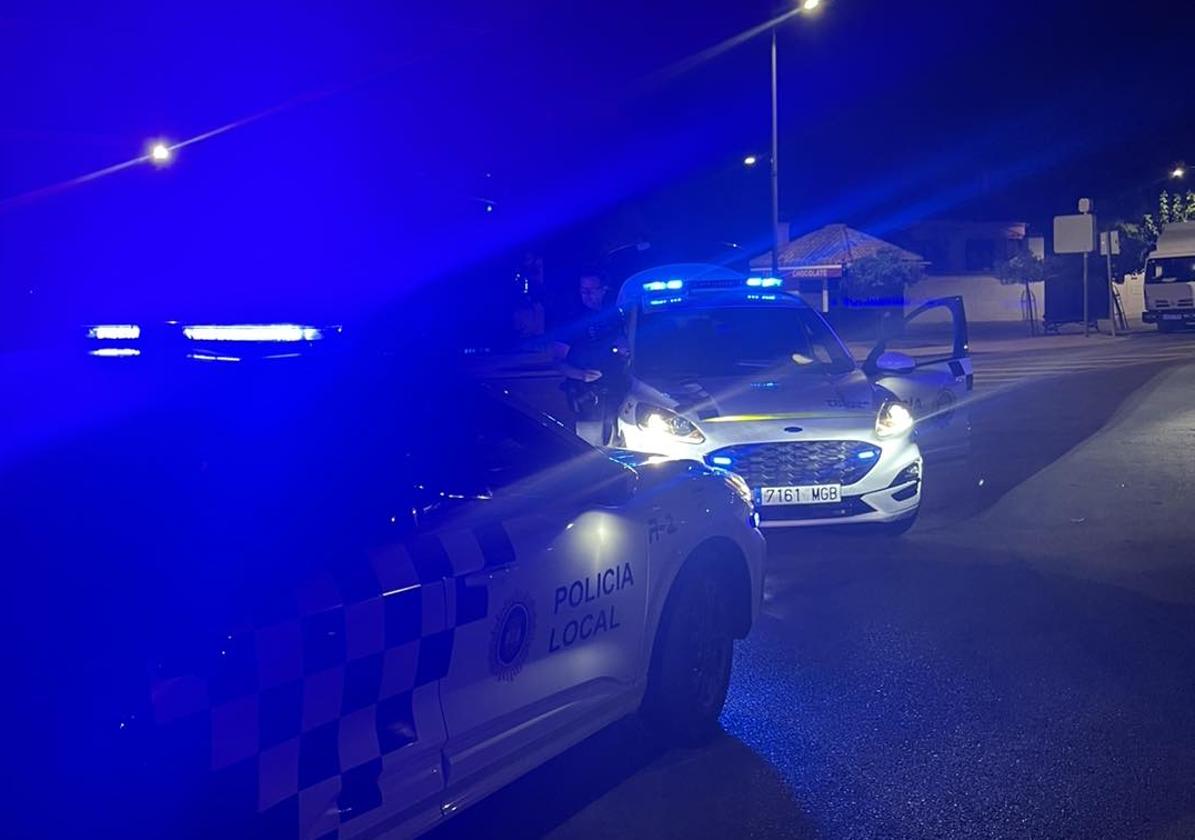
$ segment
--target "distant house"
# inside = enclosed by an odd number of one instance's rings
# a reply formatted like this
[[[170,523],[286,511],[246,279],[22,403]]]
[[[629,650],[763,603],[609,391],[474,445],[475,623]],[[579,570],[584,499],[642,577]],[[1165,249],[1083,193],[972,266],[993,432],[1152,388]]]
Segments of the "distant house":
[[[797,291],[811,304],[823,312],[828,312],[832,302],[841,300],[841,284],[852,263],[862,258],[872,256],[881,251],[891,251],[910,262],[925,263],[923,256],[843,224],[831,224],[783,244],[779,252],[779,271],[787,289]],[[771,271],[771,250],[749,261],[753,271]]]
[[[901,232],[900,240],[925,255],[930,273],[940,275],[991,274],[997,265],[1027,247],[1028,223],[1013,221],[991,221],[985,222],[946,220],[932,220],[917,223]]]

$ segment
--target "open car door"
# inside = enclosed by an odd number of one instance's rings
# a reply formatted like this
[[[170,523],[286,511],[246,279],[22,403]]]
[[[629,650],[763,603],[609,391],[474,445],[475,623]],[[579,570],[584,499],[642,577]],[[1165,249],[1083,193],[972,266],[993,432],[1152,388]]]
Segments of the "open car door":
[[[969,351],[966,316],[962,296],[953,296],[926,301],[904,319],[900,333],[883,338],[871,353],[863,367],[874,382],[890,391],[910,406],[918,423],[918,439],[924,451],[935,456],[967,454],[970,447],[970,420],[966,405],[966,396],[973,386],[973,371]]]

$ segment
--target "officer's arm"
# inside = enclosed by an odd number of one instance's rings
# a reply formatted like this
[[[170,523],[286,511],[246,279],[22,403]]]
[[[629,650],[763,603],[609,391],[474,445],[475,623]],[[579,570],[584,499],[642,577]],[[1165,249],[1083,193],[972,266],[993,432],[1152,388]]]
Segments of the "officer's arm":
[[[555,368],[566,378],[584,382],[592,382],[601,377],[601,371],[581,368],[571,364],[566,360],[571,346],[562,342],[554,341],[550,350]]]

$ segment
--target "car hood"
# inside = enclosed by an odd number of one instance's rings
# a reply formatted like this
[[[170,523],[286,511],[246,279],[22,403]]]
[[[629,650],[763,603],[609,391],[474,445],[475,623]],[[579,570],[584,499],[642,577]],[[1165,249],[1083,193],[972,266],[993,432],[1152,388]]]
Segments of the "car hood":
[[[733,417],[758,417],[762,419],[774,417],[831,418],[874,414],[879,400],[878,391],[861,371],[856,370],[846,374],[830,375],[800,372],[794,373],[761,372],[757,377],[693,377],[635,379],[632,393],[638,400],[654,402],[698,420]]]

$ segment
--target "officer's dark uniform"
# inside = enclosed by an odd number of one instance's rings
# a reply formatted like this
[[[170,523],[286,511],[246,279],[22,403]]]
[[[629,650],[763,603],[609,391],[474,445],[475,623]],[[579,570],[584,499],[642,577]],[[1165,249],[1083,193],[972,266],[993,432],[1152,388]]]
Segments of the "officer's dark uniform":
[[[581,318],[561,331],[560,340],[570,348],[565,358],[567,364],[582,370],[599,370],[603,376],[591,384],[568,378],[563,386],[579,421],[603,421],[603,441],[609,441],[618,407],[627,389],[626,364],[627,358],[616,349],[624,340],[623,318],[616,307],[606,307],[601,310],[588,312]]]

